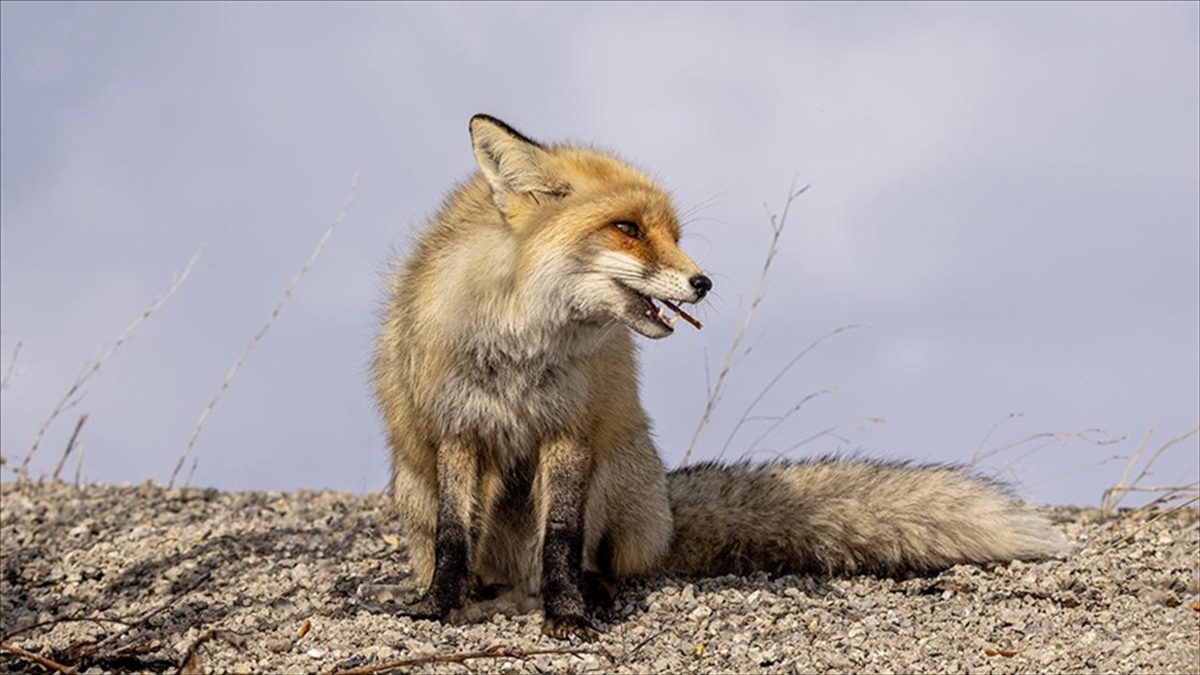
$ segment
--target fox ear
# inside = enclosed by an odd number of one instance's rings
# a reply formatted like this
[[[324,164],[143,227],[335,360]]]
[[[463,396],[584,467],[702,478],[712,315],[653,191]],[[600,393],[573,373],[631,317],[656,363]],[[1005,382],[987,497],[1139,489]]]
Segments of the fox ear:
[[[485,178],[491,187],[498,206],[510,195],[533,193],[535,201],[538,193],[560,196],[565,192],[565,186],[559,181],[553,180],[546,171],[546,160],[549,155],[541,145],[525,136],[500,120],[484,114],[477,114],[471,118],[469,126],[475,158]]]

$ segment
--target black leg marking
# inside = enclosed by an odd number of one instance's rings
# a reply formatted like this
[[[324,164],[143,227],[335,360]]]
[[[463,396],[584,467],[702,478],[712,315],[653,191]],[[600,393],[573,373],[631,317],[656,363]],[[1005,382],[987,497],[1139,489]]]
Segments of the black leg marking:
[[[469,555],[468,532],[464,519],[462,504],[470,504],[475,479],[473,463],[462,461],[469,457],[461,446],[447,446],[439,450],[438,467],[439,479],[437,520],[434,550],[435,556],[434,571],[430,587],[418,600],[398,613],[415,618],[445,619],[449,612],[463,606],[469,585],[468,568]]]
[[[596,555],[596,563],[599,571],[585,571],[583,576],[584,596],[588,610],[596,614],[605,615],[610,612],[615,602],[619,589],[618,581],[612,568],[613,550],[611,540],[606,535],[599,543]]]
[[[548,501],[543,545],[542,590],[544,609],[543,633],[563,640],[573,636],[585,640],[594,640],[599,634],[585,616],[585,608],[582,587],[582,566],[584,531],[583,517],[586,482],[586,458],[582,449],[569,442],[546,449],[542,469],[542,499]]]

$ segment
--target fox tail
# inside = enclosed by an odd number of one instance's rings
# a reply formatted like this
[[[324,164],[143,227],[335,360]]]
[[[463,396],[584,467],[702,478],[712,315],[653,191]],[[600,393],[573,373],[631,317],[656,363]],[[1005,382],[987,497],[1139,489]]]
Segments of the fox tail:
[[[867,573],[891,576],[937,571],[960,563],[1042,559],[1065,554],[1070,547],[1063,535],[1031,507],[1010,495],[1003,486],[955,467],[834,458],[770,463],[761,465],[702,463],[674,471],[667,476],[675,530],[663,571],[683,576],[712,576],[763,571],[775,573],[803,572],[833,574]]]

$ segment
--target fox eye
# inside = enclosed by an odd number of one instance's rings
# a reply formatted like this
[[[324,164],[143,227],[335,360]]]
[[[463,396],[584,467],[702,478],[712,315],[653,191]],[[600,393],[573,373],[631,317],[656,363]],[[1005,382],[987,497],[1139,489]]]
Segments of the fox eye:
[[[624,234],[632,238],[638,239],[642,238],[642,233],[639,227],[636,223],[629,221],[616,221],[612,224]]]

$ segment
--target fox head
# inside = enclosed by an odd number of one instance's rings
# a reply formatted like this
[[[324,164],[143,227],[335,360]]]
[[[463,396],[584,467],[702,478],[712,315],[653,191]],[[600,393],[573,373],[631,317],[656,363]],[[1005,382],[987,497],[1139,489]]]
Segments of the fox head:
[[[616,158],[602,152],[563,145],[549,146],[534,142],[497,118],[476,114],[469,123],[474,154],[494,204],[516,240],[518,272],[529,293],[544,302],[561,303],[569,320],[596,322],[618,321],[647,337],[657,339],[672,334],[675,317],[668,317],[658,301],[681,313],[676,304],[699,302],[713,286],[711,281],[679,246],[680,224],[668,194],[650,178]]]

